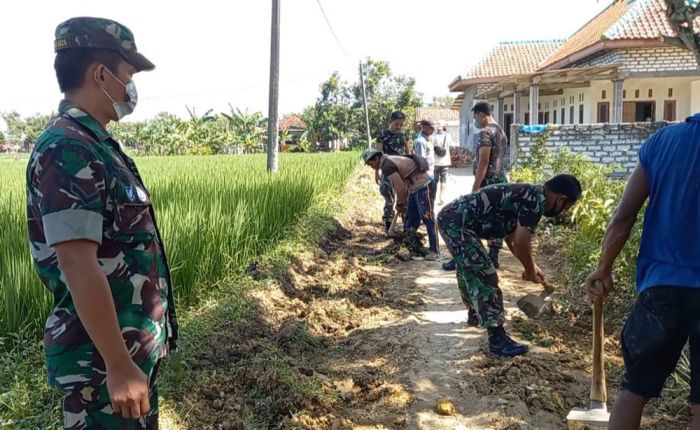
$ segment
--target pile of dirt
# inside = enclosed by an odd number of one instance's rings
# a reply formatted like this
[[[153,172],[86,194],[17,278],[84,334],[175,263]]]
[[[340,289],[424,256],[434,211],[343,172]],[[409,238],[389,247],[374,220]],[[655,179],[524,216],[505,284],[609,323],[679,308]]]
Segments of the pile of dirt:
[[[395,232],[393,236],[393,244],[390,250],[397,259],[401,261],[410,261],[412,257],[424,257],[429,253],[429,249],[425,246],[426,242],[425,234],[418,232],[416,229],[412,228],[405,232]]]
[[[333,367],[333,356],[340,357],[345,353],[338,348],[355,347],[351,333],[361,326],[397,318],[406,310],[418,305],[401,294],[388,294],[383,288],[382,264],[394,257],[397,245],[392,239],[384,237],[376,225],[366,223],[367,207],[360,202],[355,210],[342,219],[315,247],[292,259],[286,271],[276,279],[267,279],[268,268],[256,261],[249,265],[246,275],[268,286],[251,292],[249,298],[255,309],[253,317],[240,324],[222,328],[207,339],[207,348],[188,355],[185,364],[196,382],[184,392],[175,393],[172,399],[176,410],[187,411],[181,418],[187,428],[237,429],[242,428],[313,428],[344,429],[354,428],[353,421],[338,413],[345,408],[368,404],[376,404],[397,411],[388,423],[392,427],[406,418],[400,413],[408,398],[407,394],[387,376],[388,367],[375,357],[367,357],[372,365],[351,374]],[[414,232],[403,237],[407,245],[415,247],[422,239]],[[360,188],[350,189],[351,193],[366,192]],[[374,210],[379,219],[379,207]]]

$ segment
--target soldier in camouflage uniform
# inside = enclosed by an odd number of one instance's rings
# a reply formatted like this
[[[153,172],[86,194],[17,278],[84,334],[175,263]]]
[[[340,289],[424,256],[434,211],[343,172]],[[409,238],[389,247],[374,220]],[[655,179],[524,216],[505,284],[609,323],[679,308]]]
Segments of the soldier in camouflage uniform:
[[[391,113],[389,127],[381,132],[377,135],[375,149],[376,149],[387,155],[407,155],[409,152],[406,137],[402,131],[405,120],[405,114],[399,111]],[[379,185],[380,192],[385,200],[384,210],[382,219],[387,233],[395,214],[394,206],[396,202],[395,193],[388,178],[381,175],[379,169],[375,173],[375,180]]]
[[[522,278],[535,282],[544,282],[544,274],[534,262],[531,252],[531,237],[542,215],[553,217],[570,208],[581,195],[581,185],[575,177],[568,175],[558,175],[542,185],[516,184],[499,184],[484,187],[473,193],[461,197],[444,207],[437,218],[440,233],[456,263],[458,285],[463,303],[475,315],[479,325],[488,329],[490,352],[503,356],[513,356],[526,353],[528,349],[526,345],[516,343],[508,336],[503,328],[505,318],[502,293],[498,285],[498,275],[491,259],[482,244],[481,239],[505,239],[511,251],[522,264],[525,270]]]
[[[508,182],[505,170],[505,157],[508,143],[506,134],[493,118],[490,104],[486,102],[479,102],[472,109],[476,127],[480,129],[474,136],[475,160],[474,158],[473,172],[475,177],[472,192],[486,186]],[[499,252],[503,244],[503,240],[499,238],[488,241],[489,247],[489,256],[493,262],[496,269],[500,267],[498,259]],[[455,262],[452,260],[442,265],[444,270],[455,270]]]
[[[27,167],[27,204],[29,243],[33,261],[41,279],[54,297],[54,307],[47,320],[44,337],[49,384],[66,392],[63,404],[63,424],[66,429],[156,429],[158,425],[157,369],[161,359],[176,349],[177,325],[168,263],[149,194],[134,163],[104,128],[109,121],[116,121],[133,111],[138,97],[132,78],[135,73],[154,69],[154,65],[136,50],[132,33],[120,23],[100,18],[74,18],[60,24],[56,29],[55,66],[59,86],[66,98],[59,104],[59,114],[53,118],[37,142]]]

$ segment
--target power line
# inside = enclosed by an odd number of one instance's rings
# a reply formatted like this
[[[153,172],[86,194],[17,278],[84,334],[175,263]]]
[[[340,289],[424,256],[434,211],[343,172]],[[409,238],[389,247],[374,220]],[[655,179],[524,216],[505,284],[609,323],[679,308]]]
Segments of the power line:
[[[350,57],[346,50],[345,50],[331,24],[322,5],[320,0],[317,0],[317,3],[326,22],[338,46],[342,52],[346,57]]]

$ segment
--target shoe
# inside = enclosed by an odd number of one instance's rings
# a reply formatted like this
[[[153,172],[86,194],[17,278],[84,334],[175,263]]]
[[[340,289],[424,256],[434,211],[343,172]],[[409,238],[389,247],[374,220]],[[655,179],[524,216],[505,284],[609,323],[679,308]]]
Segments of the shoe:
[[[500,268],[499,259],[499,249],[497,248],[490,248],[489,252],[489,256],[492,261],[495,268],[498,269]]]
[[[469,309],[468,312],[468,316],[467,325],[470,327],[478,327],[479,323],[477,315],[474,309]]]
[[[520,355],[526,354],[529,350],[528,346],[516,342],[508,336],[504,330],[499,331],[501,332],[489,336],[489,351],[493,354],[504,357],[514,357]]]
[[[448,271],[452,271],[456,270],[456,264],[453,258],[451,260],[447,262],[442,264],[442,266],[443,270]]]
[[[428,261],[435,261],[438,259],[438,255],[437,252],[429,252],[427,256],[425,256],[425,260]]]

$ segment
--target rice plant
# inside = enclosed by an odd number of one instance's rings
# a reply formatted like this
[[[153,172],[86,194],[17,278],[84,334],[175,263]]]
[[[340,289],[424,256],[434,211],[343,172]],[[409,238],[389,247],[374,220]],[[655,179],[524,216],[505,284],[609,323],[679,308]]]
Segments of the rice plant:
[[[281,174],[271,176],[266,172],[264,154],[240,157],[222,156],[147,157],[135,160],[151,193],[170,262],[178,304],[186,306],[195,303],[202,293],[217,287],[237,273],[241,273],[254,257],[272,246],[311,204],[316,196],[343,186],[349,174],[357,164],[358,156],[354,153],[335,154],[281,154]],[[52,304],[52,298],[38,279],[33,268],[27,245],[24,172],[27,161],[0,160],[0,337],[27,331],[38,337]]]

